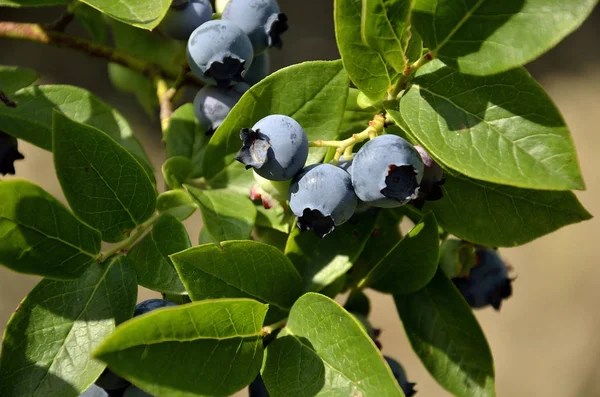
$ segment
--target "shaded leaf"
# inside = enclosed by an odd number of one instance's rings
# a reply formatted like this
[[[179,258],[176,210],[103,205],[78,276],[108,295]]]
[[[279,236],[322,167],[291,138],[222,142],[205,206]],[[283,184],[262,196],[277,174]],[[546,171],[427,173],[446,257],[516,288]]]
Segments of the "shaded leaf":
[[[453,395],[462,397],[473,396],[495,396],[494,366],[492,356],[485,337],[471,309],[450,280],[449,281],[440,269],[430,283],[420,291],[406,295],[395,295],[394,299],[403,324],[414,351],[434,378],[448,391]]]
[[[192,161],[193,166],[192,177],[197,178],[202,176],[202,158],[204,151],[205,145],[209,138],[206,136],[206,132],[200,125],[195,117],[192,104],[187,104],[176,109],[170,119],[169,126],[164,132],[164,139],[168,158],[176,156],[182,156],[187,158]]]
[[[41,188],[27,181],[17,180],[8,180],[0,182],[0,253],[0,263],[18,272],[33,274],[60,279],[70,279],[80,277],[97,258],[100,251],[100,233],[82,223],[57,200]]]
[[[36,72],[30,69],[12,66],[4,66],[0,65],[0,91],[9,96],[20,89],[28,86],[34,83],[39,78]],[[0,5],[2,4],[0,0]]]
[[[182,221],[190,217],[198,208],[187,192],[180,190],[172,190],[160,194],[157,198],[157,202],[156,206],[159,213],[168,214],[172,215],[181,221]]]
[[[101,232],[104,241],[113,242],[119,241],[126,237],[126,233],[144,222],[154,213],[156,202],[156,192],[152,183],[145,171],[133,156],[100,130],[78,123],[55,111],[53,127],[53,142],[54,162],[58,178],[68,202],[76,215]]]

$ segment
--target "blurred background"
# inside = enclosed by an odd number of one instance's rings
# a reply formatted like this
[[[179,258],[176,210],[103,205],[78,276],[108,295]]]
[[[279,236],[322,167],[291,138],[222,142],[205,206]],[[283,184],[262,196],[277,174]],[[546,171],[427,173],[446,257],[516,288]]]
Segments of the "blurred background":
[[[518,277],[514,284],[514,294],[497,313],[492,308],[476,311],[495,358],[497,394],[502,397],[543,396],[547,397],[600,396],[600,287],[600,253],[596,248],[596,220],[565,228],[522,247],[500,250],[502,256],[513,266]],[[591,214],[600,215],[600,178],[597,171],[600,163],[600,7],[579,30],[527,68],[549,93],[565,118],[574,138],[588,191],[576,193]],[[0,64],[24,66],[36,70],[41,76],[40,84],[74,84],[90,90],[124,114],[151,156],[156,169],[160,170],[164,156],[157,115],[151,121],[132,95],[117,92],[108,81],[106,63],[69,50],[51,48],[32,43],[0,39]],[[332,18],[333,2],[320,0],[279,0],[282,9],[289,17],[290,29],[284,36],[284,48],[280,51],[271,51],[273,70],[307,60],[329,60],[338,58]],[[417,383],[418,396],[436,397],[448,395],[431,377],[411,350],[390,296],[370,292],[374,309],[370,318],[374,326],[383,330],[381,338],[384,353],[397,359],[404,365],[410,381]],[[21,141],[20,150],[27,159],[16,163],[18,177],[34,181],[55,196],[64,200],[53,169],[51,154]],[[40,278],[17,274],[0,266],[0,334],[17,305]],[[0,20],[48,22],[57,18],[62,9],[14,10],[0,7]],[[196,240],[201,220],[196,216],[187,222],[192,241]],[[159,295],[140,288],[139,301]],[[68,32],[81,33],[79,28],[72,26]],[[235,396],[247,396],[245,390]]]

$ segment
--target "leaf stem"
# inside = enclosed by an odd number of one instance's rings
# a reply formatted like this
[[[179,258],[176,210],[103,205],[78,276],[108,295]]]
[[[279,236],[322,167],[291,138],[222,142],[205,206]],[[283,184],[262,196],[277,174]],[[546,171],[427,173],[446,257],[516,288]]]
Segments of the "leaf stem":
[[[433,53],[430,51],[423,55],[416,61],[407,67],[404,71],[402,75],[390,93],[388,93],[388,99],[391,100],[396,99],[400,92],[406,88],[407,83],[417,70],[435,58]]]
[[[285,318],[277,322],[267,326],[262,327],[262,332],[263,336],[265,336],[269,335],[274,332],[274,331],[284,327],[286,324],[289,318]]]
[[[331,147],[336,148],[336,153],[333,160],[333,164],[337,164],[343,153],[345,161],[352,159],[352,151],[355,145],[368,139],[373,139],[382,133],[385,125],[385,117],[378,113],[369,123],[368,127],[360,133],[354,134],[349,138],[340,141],[334,140],[326,141],[320,140],[309,142],[309,147]]]
[[[115,245],[106,251],[100,253],[97,261],[100,263],[103,263],[111,257],[115,255],[127,252],[137,241],[144,233],[151,226],[159,219],[160,215],[159,213],[155,213],[152,217],[137,227],[130,235],[130,236],[121,242]]]
[[[82,39],[56,31],[47,29],[38,24],[26,23],[4,22],[0,22],[0,37],[35,42],[63,48],[67,48],[82,52],[94,57],[101,58],[111,62],[116,63],[142,74],[147,77],[153,80],[158,77],[171,80],[176,80],[179,76],[164,69],[158,65],[132,56],[122,51],[111,47],[98,44],[88,40]],[[202,83],[196,78],[190,74],[186,74],[185,79],[185,84],[190,84],[202,87]]]

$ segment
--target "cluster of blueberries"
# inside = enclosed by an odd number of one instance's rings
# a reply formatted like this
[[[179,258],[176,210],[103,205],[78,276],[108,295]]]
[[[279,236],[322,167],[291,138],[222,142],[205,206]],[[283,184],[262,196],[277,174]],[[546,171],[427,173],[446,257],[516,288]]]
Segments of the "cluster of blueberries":
[[[280,48],[282,44],[280,36],[287,30],[287,18],[280,10],[276,0],[231,0],[224,2],[217,2],[217,11],[221,13],[221,20],[213,20],[213,9],[209,0],[173,0],[171,7],[158,28],[162,33],[177,40],[187,40],[187,58],[191,70],[205,85],[197,94],[194,100],[195,114],[200,124],[211,134],[223,121],[231,109],[251,86],[268,75],[270,59],[267,50],[272,47]]]
[[[316,164],[305,167],[308,156],[309,143],[305,131],[297,121],[285,115],[270,115],[258,121],[252,128],[241,129],[242,147],[235,158],[264,179],[279,182],[291,179],[288,198],[291,210],[298,218],[297,225],[302,230],[312,230],[322,238],[350,219],[357,209],[364,206],[384,208],[399,207],[412,201],[433,200],[441,197],[440,185],[444,182],[442,169],[421,148],[417,148],[401,137],[394,135],[381,135],[367,142],[350,158],[341,158],[338,166],[331,164]]]

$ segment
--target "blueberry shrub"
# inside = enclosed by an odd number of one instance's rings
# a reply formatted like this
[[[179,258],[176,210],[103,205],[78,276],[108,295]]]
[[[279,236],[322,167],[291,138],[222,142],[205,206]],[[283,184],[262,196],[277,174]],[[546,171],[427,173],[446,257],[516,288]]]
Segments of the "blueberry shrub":
[[[285,32],[295,27],[276,0],[13,0],[0,0],[0,7],[25,7],[64,6],[63,16],[47,25],[0,21],[0,37],[67,48],[106,60],[111,81],[117,89],[135,94],[148,111],[159,113],[166,156],[159,182],[145,152],[123,115],[88,91],[70,85],[36,85],[37,72],[16,66],[0,66],[0,173],[15,174],[14,161],[27,161],[18,150],[19,139],[51,152],[68,207],[32,182],[16,178],[0,180],[0,264],[14,271],[44,277],[14,311],[3,336],[0,363],[0,397],[150,396],[165,397],[229,396],[247,387],[252,397],[317,396],[410,397],[419,389],[400,357],[389,357],[378,339],[379,330],[369,322],[369,289],[392,295],[407,337],[423,365],[442,387],[455,396],[496,396],[494,366],[489,346],[472,310],[485,307],[497,309],[518,287],[498,248],[522,245],[562,227],[592,218],[571,191],[585,189],[571,135],[554,103],[523,66],[549,50],[584,22],[597,0],[335,0],[332,18],[341,60],[307,62],[271,72],[269,53],[286,44]],[[201,236],[190,236],[182,222],[197,212],[203,217]],[[161,293],[164,297],[136,304],[139,285]],[[64,33],[70,23],[82,24],[89,37]],[[415,226],[400,230],[402,219]],[[193,101],[182,92],[197,92]]]

